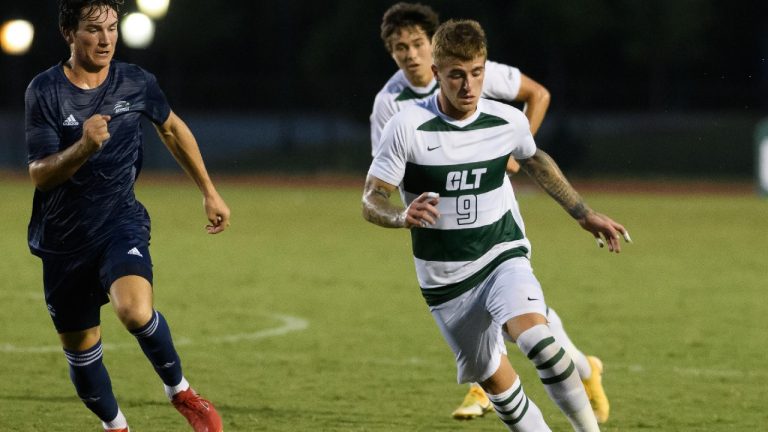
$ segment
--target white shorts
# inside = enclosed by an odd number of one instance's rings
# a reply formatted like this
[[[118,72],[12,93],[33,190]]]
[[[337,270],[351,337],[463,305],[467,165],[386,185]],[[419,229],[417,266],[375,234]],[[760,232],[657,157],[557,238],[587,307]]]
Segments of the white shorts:
[[[546,307],[542,289],[532,270],[529,260],[525,256],[508,260],[499,265],[491,274],[476,287],[445,303],[429,308],[446,341],[454,352],[458,371],[457,379],[459,383],[486,381],[498,368],[501,356],[507,354],[501,327],[511,318],[529,313],[537,313],[546,316]]]

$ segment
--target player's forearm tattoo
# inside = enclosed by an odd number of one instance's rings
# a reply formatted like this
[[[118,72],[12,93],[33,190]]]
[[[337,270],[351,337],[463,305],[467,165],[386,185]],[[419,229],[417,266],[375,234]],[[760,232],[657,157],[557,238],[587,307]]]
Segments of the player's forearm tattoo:
[[[574,207],[566,209],[571,216],[575,219],[581,219],[587,216],[592,210],[587,207],[585,203],[581,202],[577,203]]]
[[[363,217],[370,222],[383,227],[392,228],[401,228],[405,226],[405,215],[404,210],[393,205],[390,200],[391,193],[384,187],[369,180],[366,183],[363,198]]]
[[[576,220],[583,218],[592,211],[585,203],[581,197],[567,180],[555,162],[548,154],[541,150],[537,150],[536,154],[531,158],[521,162],[521,167],[529,175]]]

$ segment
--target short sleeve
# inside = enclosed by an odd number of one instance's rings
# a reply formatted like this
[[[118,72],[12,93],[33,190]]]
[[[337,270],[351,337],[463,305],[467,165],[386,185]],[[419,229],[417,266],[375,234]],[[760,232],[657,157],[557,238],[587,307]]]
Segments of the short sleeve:
[[[490,61],[486,61],[485,75],[482,94],[483,97],[511,102],[517,98],[521,84],[521,74],[520,70],[514,67]]]
[[[29,163],[60,151],[61,141],[60,129],[57,125],[55,113],[42,95],[34,80],[27,89],[25,95],[25,138],[27,149],[27,162]]]
[[[145,109],[145,113],[153,123],[158,124],[158,125],[164,123],[169,117],[171,110],[170,106],[165,95],[161,89],[154,75],[145,71],[146,80]]]
[[[372,156],[375,156],[379,149],[383,128],[396,112],[390,100],[385,93],[381,92],[376,96],[370,117],[371,151]]]
[[[379,148],[369,169],[368,174],[394,186],[398,186],[404,177],[407,158],[407,140],[403,128],[398,120],[399,116],[395,116],[386,124],[382,132]]]
[[[526,116],[514,107],[507,108],[513,112],[512,120],[514,127],[514,135],[513,142],[512,157],[516,159],[527,159],[531,157],[535,154],[537,147],[530,131],[530,125]]]

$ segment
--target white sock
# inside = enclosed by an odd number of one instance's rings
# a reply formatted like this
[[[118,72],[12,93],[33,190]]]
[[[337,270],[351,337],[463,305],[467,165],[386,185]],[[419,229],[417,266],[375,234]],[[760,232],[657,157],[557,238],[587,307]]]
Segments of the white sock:
[[[519,377],[518,377],[509,389],[497,395],[487,394],[493,405],[493,406],[502,422],[505,424],[510,431],[523,432],[549,432],[551,431],[545,422],[542,414],[538,407],[524,393]]]
[[[576,367],[570,357],[555,338],[547,325],[536,325],[525,331],[517,338],[517,344],[522,351],[534,364],[549,396],[566,416],[576,431],[599,431],[599,429],[585,391],[578,374],[574,372]]]
[[[590,378],[592,372],[591,367],[586,357],[575,345],[571,340],[565,331],[561,319],[554,309],[548,307],[547,318],[549,322],[549,326],[555,338],[563,347],[571,357],[575,365],[581,379],[585,380]]]
[[[165,393],[169,399],[172,399],[174,395],[182,391],[187,390],[190,386],[187,380],[183,376],[180,383],[174,386],[169,386],[164,384]]]
[[[118,412],[115,418],[108,422],[102,422],[102,424],[104,429],[120,429],[128,427],[126,418],[118,407]]]

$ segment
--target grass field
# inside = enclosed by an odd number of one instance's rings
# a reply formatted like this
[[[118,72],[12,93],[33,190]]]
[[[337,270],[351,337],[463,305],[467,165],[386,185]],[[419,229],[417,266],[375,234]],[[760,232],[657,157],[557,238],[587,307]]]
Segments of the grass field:
[[[231,230],[218,236],[206,236],[200,197],[190,182],[154,182],[142,180],[136,192],[153,217],[152,253],[155,266],[156,307],[169,319],[189,381],[218,405],[228,431],[504,431],[495,416],[457,423],[448,416],[464,395],[465,387],[456,384],[453,357],[430,316],[417,288],[407,232],[381,229],[362,221],[359,202],[361,187],[272,187],[241,183],[220,184],[220,190],[234,212]],[[584,352],[600,355],[606,366],[604,381],[613,409],[604,431],[752,431],[768,429],[768,369],[765,362],[768,345],[768,201],[752,196],[585,193],[588,203],[627,225],[635,242],[617,257],[602,249],[544,194],[525,190],[518,195],[533,245],[533,266],[551,305],[559,312],[571,337]],[[0,431],[98,431],[99,424],[74,395],[65,360],[43,302],[40,265],[25,246],[32,191],[27,182],[4,179],[0,183],[0,214],[6,227],[0,237],[0,305]],[[121,328],[108,305],[103,308],[105,359],[120,404],[134,431],[186,431],[186,424],[165,399],[161,384],[131,336]],[[554,431],[570,430],[565,419],[547,398],[529,363],[510,345],[510,358],[522,377],[528,395],[538,404]]]

